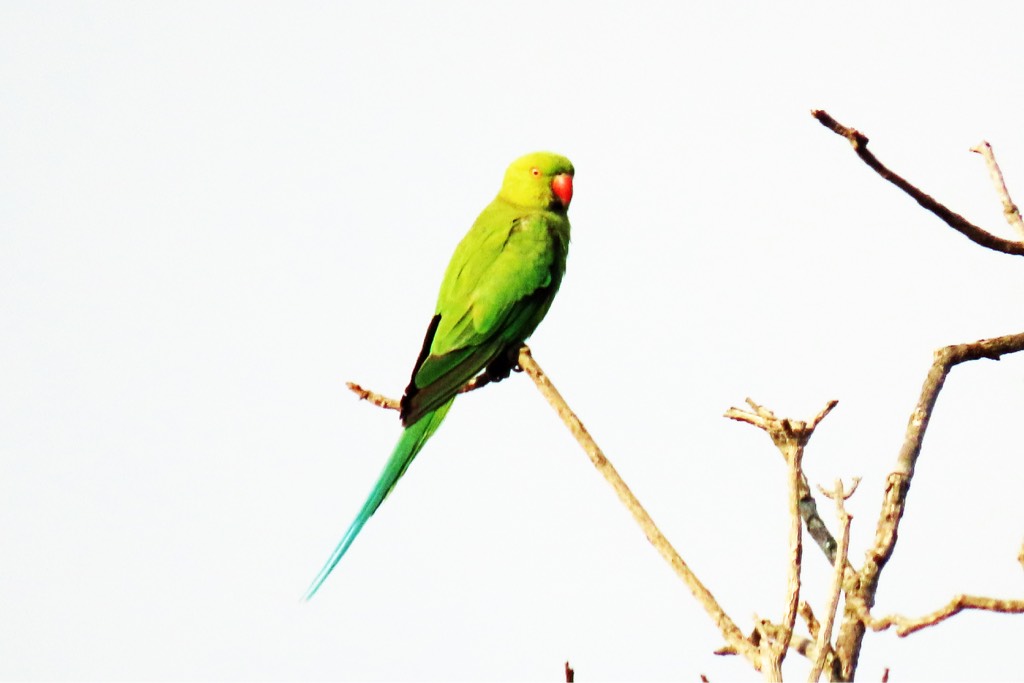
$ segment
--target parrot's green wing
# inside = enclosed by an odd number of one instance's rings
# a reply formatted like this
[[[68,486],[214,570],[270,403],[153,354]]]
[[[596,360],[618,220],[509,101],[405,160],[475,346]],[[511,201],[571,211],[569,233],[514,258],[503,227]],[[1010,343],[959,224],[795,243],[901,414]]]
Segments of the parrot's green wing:
[[[495,362],[513,365],[508,358],[534,330],[549,308],[564,271],[568,232],[557,229],[560,217],[542,211],[523,216],[511,214],[508,207],[499,205],[483,214],[456,251],[443,282],[435,316],[430,325],[402,405],[402,421],[408,425],[450,400],[466,382]]]

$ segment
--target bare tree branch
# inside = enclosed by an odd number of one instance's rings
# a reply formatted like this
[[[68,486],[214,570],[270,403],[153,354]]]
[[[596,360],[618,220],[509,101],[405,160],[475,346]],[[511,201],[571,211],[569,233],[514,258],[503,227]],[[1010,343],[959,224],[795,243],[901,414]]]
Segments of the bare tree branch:
[[[783,679],[781,667],[782,659],[777,656],[778,644],[783,638],[782,634],[787,630],[782,627],[776,627],[767,620],[756,620],[755,629],[759,646],[763,678],[767,683],[781,683]],[[787,640],[791,639],[790,635]]]
[[[864,567],[858,572],[851,567],[842,546],[849,543],[846,523],[836,550],[836,566],[842,566],[847,597],[845,616],[834,650],[822,639],[825,629],[817,630],[817,643],[801,638],[794,641],[793,629],[799,601],[799,553],[795,551],[787,587],[787,605],[783,625],[757,624],[752,640],[745,637],[660,531],[532,357],[524,344],[518,361],[579,442],[597,469],[604,475],[657,550],[683,580],[719,628],[727,643],[718,653],[741,654],[772,680],[781,675],[781,661],[789,647],[808,655],[813,650],[816,664],[822,653],[833,662],[833,679],[850,680],[856,667],[866,625],[880,631],[895,625],[901,636],[942,621],[965,609],[1015,613],[1024,612],[1024,601],[960,595],[943,608],[916,620],[898,616],[875,619],[870,614],[881,571],[893,552],[914,469],[937,397],[953,365],[984,358],[998,360],[1003,355],[1024,350],[1024,333],[944,347],[935,352],[935,360],[925,380],[920,399],[908,423],[907,434],[894,471],[888,476],[884,502],[873,547],[868,551]],[[748,399],[753,412],[732,408],[724,415],[765,429],[791,464],[790,511],[807,521],[807,506],[802,505],[807,487],[795,449],[802,451],[814,429],[837,403],[832,400],[810,423],[776,418],[773,413]],[[386,409],[398,409],[399,402],[348,382],[349,388],[360,398]],[[491,381],[484,375],[468,383],[461,391],[471,391]],[[767,648],[773,655],[762,659],[762,649]]]
[[[937,397],[952,366],[962,362],[984,358],[998,359],[1002,354],[1017,352],[1024,348],[1024,335],[1009,335],[1004,337],[948,347],[936,351],[934,363],[926,378],[919,401],[910,419],[904,443],[897,460],[897,467],[887,478],[884,501],[873,547],[868,551],[864,568],[853,577],[847,572],[846,582],[847,600],[844,618],[835,647],[841,666],[841,679],[851,680],[856,668],[865,631],[865,625],[860,615],[872,606],[877,588],[880,571],[891,556],[896,542],[898,525],[905,509],[906,499],[923,438]],[[1012,255],[1024,255],[1024,243],[1002,239],[975,225],[943,205],[886,167],[867,149],[868,138],[860,132],[839,123],[824,110],[813,110],[812,114],[821,124],[849,141],[860,158],[881,176],[898,187],[953,228],[981,246]],[[1019,221],[1019,214],[1009,195],[988,144],[976,150],[985,157],[1004,206],[1004,212],[1012,225]]]
[[[808,424],[802,421],[776,417],[772,411],[747,398],[751,411],[733,407],[726,411],[725,417],[757,426],[768,434],[777,448],[784,456],[788,464],[789,482],[789,508],[791,523],[789,538],[790,556],[786,604],[781,633],[772,647],[766,648],[763,643],[761,649],[764,659],[764,671],[767,680],[775,680],[775,675],[781,677],[781,665],[788,651],[799,606],[801,561],[802,557],[801,522],[801,484],[807,485],[802,470],[803,451],[814,430],[836,405],[837,401],[830,401]],[[842,568],[847,564],[844,557]]]
[[[796,621],[801,589],[802,547],[802,522],[800,514],[800,482],[805,479],[802,469],[803,444],[790,438],[786,446],[787,450],[789,490],[788,502],[790,522],[789,543],[790,550],[786,605],[782,623],[785,629],[774,656],[778,658],[780,669],[789,647]],[[820,419],[816,417],[810,429],[813,430]],[[832,404],[826,409],[825,414],[831,410]]]
[[[830,564],[834,565],[837,546],[837,542],[818,511],[817,505],[805,476],[801,471],[799,487],[799,511],[809,534],[824,554]],[[725,417],[752,424],[761,428],[763,421],[740,409],[732,408],[724,414]],[[855,571],[851,565],[849,571]]]
[[[979,154],[984,158],[990,177],[1002,204],[1004,215],[1012,228],[1024,239],[1024,222],[1018,208],[1011,198],[1000,168],[995,158],[994,152],[990,143],[985,140],[969,150]]]
[[[805,601],[801,601],[798,612],[801,617],[806,622],[810,636],[816,640],[820,631],[820,624],[816,618],[810,605]]]
[[[959,594],[944,606],[930,613],[917,618],[910,618],[895,614],[879,618],[872,617],[863,603],[858,602],[855,607],[866,624],[874,631],[884,631],[895,625],[897,635],[903,637],[922,629],[938,624],[964,610],[979,610],[999,613],[1016,614],[1024,614],[1024,599],[1000,599],[978,596]]]
[[[357,395],[360,400],[365,400],[376,406],[386,409],[399,411],[401,409],[400,400],[390,398],[367,389],[356,383],[350,381],[346,383],[347,388]],[[459,389],[458,393],[467,393],[483,387],[489,384],[493,381],[490,376],[485,373],[476,377],[468,382]]]
[[[630,490],[581,422],[569,407],[546,375],[533,358],[529,348],[524,344],[519,353],[519,365],[528,374],[584,450],[593,464],[609,483],[644,532],[647,538],[683,581],[714,622],[729,645],[749,660],[760,671],[760,660],[756,649],[746,638],[661,532],[641,504]]]
[[[886,167],[867,148],[869,138],[857,130],[840,124],[826,112],[822,110],[812,110],[812,114],[822,125],[848,140],[859,157],[882,177],[898,187],[917,201],[920,205],[940,218],[948,225],[981,246],[1010,255],[1024,256],[1024,243],[1002,239],[977,226],[937,201]]]
[[[904,442],[898,456],[895,469],[887,477],[882,509],[877,526],[874,544],[867,552],[864,565],[853,580],[847,579],[847,603],[845,616],[835,648],[842,664],[842,678],[849,681],[855,671],[865,630],[865,625],[858,610],[852,606],[860,603],[868,610],[874,603],[880,572],[891,557],[897,540],[897,530],[904,512],[914,470],[936,401],[948,374],[955,365],[984,358],[997,360],[1004,355],[1024,350],[1024,333],[1022,333],[940,348],[935,352],[933,364],[926,376],[919,400],[910,417]]]
[[[365,400],[374,405],[389,410],[400,410],[400,400],[393,399],[364,388],[360,385],[350,381],[345,384],[361,400]]]
[[[842,590],[843,582],[846,571],[851,521],[852,517],[847,512],[844,504],[855,492],[860,482],[860,478],[856,478],[849,492],[845,492],[841,480],[836,480],[833,490],[829,492],[821,489],[822,493],[834,501],[837,515],[840,521],[840,534],[839,547],[835,563],[835,567],[825,619],[816,637],[815,658],[808,679],[809,683],[816,683],[832,650],[830,644],[831,634]]]
[[[780,642],[786,629],[782,626],[763,619],[756,619],[757,625],[755,631],[760,642],[763,637],[767,637],[774,643]],[[815,651],[815,641],[795,634],[791,634],[789,649],[809,659],[813,658]]]

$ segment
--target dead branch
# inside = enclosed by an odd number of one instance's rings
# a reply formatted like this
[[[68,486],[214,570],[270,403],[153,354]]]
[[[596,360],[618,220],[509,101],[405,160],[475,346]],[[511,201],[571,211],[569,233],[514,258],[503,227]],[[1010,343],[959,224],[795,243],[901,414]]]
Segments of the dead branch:
[[[858,157],[883,178],[895,185],[909,195],[923,207],[937,216],[948,225],[979,245],[1006,254],[1024,256],[1024,243],[1003,239],[975,225],[959,214],[954,212],[882,164],[868,149],[868,137],[855,129],[840,124],[826,112],[822,110],[812,110],[812,116],[824,126],[849,141]]]
[[[820,630],[820,624],[816,618],[810,605],[805,601],[801,601],[798,612],[801,618],[803,618],[808,628],[810,635],[816,640]]]
[[[782,626],[763,619],[758,619],[755,614],[755,632],[758,636],[754,639],[759,643],[763,642],[763,638],[767,638],[774,644],[781,642],[783,635],[787,630]],[[790,639],[789,649],[809,659],[813,659],[815,652],[815,641],[795,634],[791,634]]]
[[[785,629],[773,656],[778,659],[780,669],[789,647],[796,621],[801,589],[802,547],[802,521],[800,515],[800,487],[801,479],[805,479],[802,469],[803,446],[789,441],[788,446],[788,475],[789,483],[788,508],[790,521],[789,542],[790,555],[787,582],[786,605],[782,623]],[[825,412],[832,410],[830,405]],[[821,420],[815,418],[814,424]]]
[[[789,485],[789,509],[791,524],[789,537],[790,557],[785,609],[780,636],[775,639],[774,647],[767,647],[762,643],[761,650],[765,658],[764,669],[766,677],[771,680],[777,675],[781,678],[781,665],[788,651],[799,606],[801,565],[802,559],[801,522],[801,484],[807,485],[802,470],[803,449],[817,426],[839,402],[832,400],[808,423],[802,421],[776,417],[772,411],[747,398],[751,411],[733,407],[726,411],[725,417],[757,426],[768,434],[788,463]],[[846,561],[844,557],[841,567],[845,567]]]
[[[873,617],[862,603],[857,603],[855,608],[866,624],[874,631],[883,631],[895,626],[897,635],[903,637],[920,630],[937,624],[965,610],[977,610],[1010,614],[1024,614],[1024,599],[1000,599],[978,596],[959,594],[944,606],[932,612],[917,618],[910,618],[896,614],[878,618]]]
[[[866,627],[861,614],[872,606],[878,583],[879,573],[891,556],[896,542],[898,526],[904,512],[911,479],[935,402],[950,369],[956,364],[981,358],[997,359],[1003,354],[1016,352],[1024,349],[1024,334],[946,347],[936,351],[934,362],[926,377],[919,401],[911,416],[895,470],[887,478],[885,496],[873,546],[868,552],[864,567],[854,576],[846,577],[847,607],[835,648],[842,666],[841,674],[842,680],[850,680],[855,670]],[[1002,239],[975,225],[943,205],[883,165],[867,148],[868,138],[857,130],[840,124],[824,110],[813,110],[812,114],[821,124],[849,141],[858,157],[885,179],[894,184],[951,227],[981,246],[1012,255],[1024,255],[1024,243]],[[1013,225],[1020,215],[1010,197],[989,147],[982,146],[978,151],[985,157],[1008,219]]]
[[[806,653],[813,650],[816,661],[822,652],[838,660],[835,676],[848,680],[855,670],[866,625],[881,631],[894,625],[901,636],[942,621],[963,610],[972,609],[1012,613],[1024,613],[1024,601],[960,595],[940,610],[915,620],[897,616],[874,619],[870,614],[881,570],[892,555],[921,444],[938,395],[951,368],[961,363],[986,358],[999,361],[1000,356],[1024,350],[1024,333],[944,347],[936,351],[934,362],[926,377],[919,400],[911,416],[895,470],[887,478],[885,497],[873,547],[868,551],[864,567],[858,572],[853,569],[841,549],[843,540],[836,544],[836,563],[842,562],[847,592],[847,609],[833,655],[827,641],[820,643],[824,628],[816,634],[818,642],[793,642],[793,629],[799,602],[799,550],[791,550],[791,573],[787,585],[787,606],[783,625],[772,629],[764,624],[755,629],[757,635],[773,634],[760,648],[743,634],[673,548],[534,360],[527,346],[523,345],[518,361],[579,442],[597,469],[604,475],[657,550],[683,580],[719,628],[727,643],[718,653],[743,655],[770,678],[781,674],[781,661],[790,647]],[[808,523],[805,489],[809,489],[801,471],[795,449],[802,450],[816,427],[838,402],[832,400],[810,423],[776,418],[772,412],[747,399],[754,412],[731,408],[724,416],[754,425],[766,431],[791,464],[791,514],[796,496],[795,514]],[[398,409],[399,402],[349,382],[348,387],[361,399],[387,409]],[[483,375],[466,384],[462,392],[486,386],[490,379]],[[791,532],[791,549],[798,547],[799,532]],[[761,648],[769,647],[773,655],[762,661]]]
[[[1000,168],[995,158],[994,151],[990,143],[985,140],[969,150],[979,154],[984,158],[990,177],[1002,204],[1004,215],[1012,228],[1024,239],[1024,222],[1018,208],[1011,198]]]
[[[904,513],[911,482],[924,437],[938,396],[951,369],[958,364],[984,358],[997,360],[1004,355],[1024,350],[1024,333],[939,348],[934,355],[934,362],[926,376],[919,399],[909,419],[905,439],[897,459],[896,467],[887,477],[883,504],[876,530],[875,541],[866,554],[864,565],[853,581],[847,580],[847,608],[835,648],[842,664],[842,678],[849,681],[855,670],[865,630],[865,625],[858,610],[850,605],[862,604],[867,610],[873,605],[880,573],[892,555],[897,539],[898,526]]]
[[[385,396],[364,388],[360,385],[350,381],[345,384],[361,400],[365,400],[376,406],[390,410],[400,410],[400,401]]]
[[[791,635],[781,635],[788,630],[774,625],[767,620],[758,619],[754,622],[762,665],[763,679],[769,683],[781,683],[783,679],[781,667],[782,659],[776,654],[779,648],[779,644],[785,637],[787,641],[791,640]]]
[[[357,395],[360,400],[365,400],[376,406],[390,410],[400,410],[400,400],[390,398],[367,389],[356,383],[350,381],[346,383],[347,388]],[[485,373],[474,378],[468,382],[459,389],[458,393],[466,393],[481,388],[485,386],[493,381],[490,376]]]
[[[746,638],[661,532],[644,508],[625,483],[586,429],[536,362],[527,346],[523,344],[519,356],[519,365],[528,374],[584,450],[593,464],[609,483],[645,534],[647,538],[683,581],[714,622],[729,645],[746,657],[757,670],[761,670],[760,658],[756,649]]]
[[[837,479],[831,492],[819,487],[823,495],[833,500],[836,508],[836,514],[840,522],[840,534],[839,545],[825,619],[818,634],[812,634],[816,637],[815,658],[808,679],[809,683],[816,683],[832,652],[830,644],[831,634],[842,591],[843,582],[846,571],[851,521],[852,517],[845,509],[845,503],[855,492],[860,482],[860,478],[855,478],[850,491],[846,492],[841,481]]]
[[[801,471],[799,486],[799,511],[808,533],[824,554],[830,564],[834,565],[837,547],[837,542],[818,511],[817,504],[806,478]],[[732,408],[725,413],[725,417],[748,423],[761,428],[764,421],[744,410]],[[833,407],[838,403],[833,401]],[[851,565],[849,571],[854,571]]]

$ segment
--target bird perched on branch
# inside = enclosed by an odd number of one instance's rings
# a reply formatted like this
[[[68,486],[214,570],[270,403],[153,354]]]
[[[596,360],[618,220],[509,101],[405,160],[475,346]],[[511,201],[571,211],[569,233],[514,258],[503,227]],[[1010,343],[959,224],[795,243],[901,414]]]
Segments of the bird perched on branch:
[[[400,414],[404,430],[370,494],[305,595],[308,601],[319,589],[364,526],[398,482],[421,449],[443,421],[461,387],[482,372],[492,381],[502,380],[516,367],[519,349],[547,313],[564,275],[570,235],[567,211],[572,198],[574,169],[569,159],[553,153],[537,152],[519,158],[508,167],[498,195],[481,213],[455,251],[445,273],[433,318],[430,322],[408,386],[401,401]]]

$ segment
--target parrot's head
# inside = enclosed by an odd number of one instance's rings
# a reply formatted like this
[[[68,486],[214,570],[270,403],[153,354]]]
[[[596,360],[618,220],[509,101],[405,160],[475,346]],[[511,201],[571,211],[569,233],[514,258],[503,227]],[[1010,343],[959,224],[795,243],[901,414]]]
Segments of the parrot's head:
[[[572,163],[565,157],[550,152],[535,152],[521,157],[512,163],[506,172],[499,197],[511,203],[529,208],[550,210],[563,212],[567,210],[572,198],[574,169]]]

